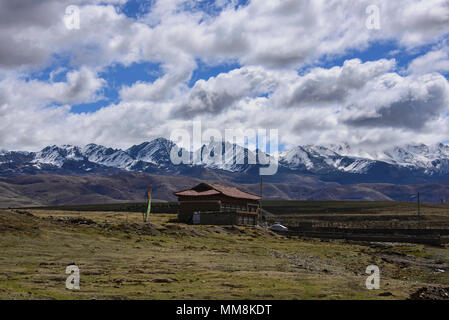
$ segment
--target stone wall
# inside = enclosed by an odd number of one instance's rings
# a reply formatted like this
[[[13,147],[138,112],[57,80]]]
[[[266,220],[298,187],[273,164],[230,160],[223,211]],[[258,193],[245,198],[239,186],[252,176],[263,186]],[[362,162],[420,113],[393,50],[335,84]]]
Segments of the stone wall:
[[[201,212],[200,215],[200,224],[203,225],[234,225],[238,223],[237,218],[237,216],[235,212]]]

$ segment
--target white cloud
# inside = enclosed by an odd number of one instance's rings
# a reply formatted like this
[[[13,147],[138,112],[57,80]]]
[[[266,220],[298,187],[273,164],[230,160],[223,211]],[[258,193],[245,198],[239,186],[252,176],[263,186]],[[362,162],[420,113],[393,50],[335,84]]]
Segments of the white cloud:
[[[277,94],[277,103],[282,106],[312,106],[317,107],[331,103],[344,102],[351,93],[364,87],[367,82],[393,69],[395,65],[395,60],[380,60],[373,62],[362,63],[359,59],[352,59],[344,62],[342,67],[337,66],[330,69],[317,68],[310,71],[306,76],[295,79],[294,83]]]
[[[445,47],[431,51],[415,59],[409,64],[408,69],[408,73],[417,74],[422,74],[432,72],[449,72],[449,46]]]
[[[185,59],[179,59],[176,64],[167,64],[163,66],[165,73],[162,77],[159,78],[152,83],[141,82],[137,82],[130,86],[121,87],[120,94],[121,99],[125,101],[163,101],[168,99],[172,99],[188,89],[186,83],[190,78],[193,71],[196,67],[196,62],[188,57],[182,57]]]
[[[449,82],[441,75],[430,74],[417,77],[415,76],[402,77],[396,74],[387,74],[374,81],[366,88],[356,95],[357,98],[345,112],[348,119],[346,122],[352,126],[361,127],[368,127],[383,128],[387,127],[396,128],[404,128],[417,133],[434,120],[438,120],[442,116],[444,111],[449,111]]]
[[[172,113],[174,118],[180,116],[184,118],[191,118],[197,115],[206,114],[217,115],[223,111],[234,106],[234,104],[242,99],[250,99],[255,97],[275,90],[279,83],[276,73],[267,71],[260,67],[244,67],[239,69],[233,70],[228,73],[223,73],[206,81],[202,80],[197,81],[181,104],[174,109]]]
[[[98,78],[96,74],[84,67],[79,70],[71,71],[66,74],[66,82],[49,82],[34,80],[27,81],[13,78],[7,78],[0,82],[0,93],[4,98],[12,107],[11,111],[14,112],[14,108],[19,109],[28,106],[44,106],[47,104],[76,104],[94,102],[100,98],[99,92],[105,84],[105,80]]]
[[[235,126],[271,128],[279,128],[283,142],[289,144],[347,142],[354,144],[374,146],[414,141],[431,142],[447,140],[448,83],[446,79],[437,73],[449,71],[447,47],[438,46],[414,60],[408,68],[406,75],[397,74],[395,60],[381,60],[363,63],[355,59],[330,68],[313,68],[299,76],[295,69],[309,67],[330,57],[340,56],[353,49],[362,49],[383,40],[397,41],[401,46],[398,50],[413,51],[423,45],[433,45],[449,33],[449,6],[446,0],[413,0],[375,1],[380,7],[381,30],[367,30],[365,8],[373,3],[367,0],[324,0],[304,1],[282,0],[254,0],[236,10],[234,1],[216,3],[224,10],[215,17],[198,10],[183,10],[187,2],[179,0],[159,0],[153,5],[148,15],[134,19],[127,17],[112,5],[123,1],[52,0],[43,2],[0,0],[0,42],[4,44],[0,49],[0,148],[36,148],[55,143],[87,144],[92,142],[121,147],[159,136],[168,136],[174,128],[190,126],[186,119],[200,119],[212,126],[227,128]],[[120,89],[120,102],[89,114],[70,114],[70,105],[100,100],[105,83],[97,74],[114,63],[129,65],[135,62],[160,63],[163,75],[152,83],[138,82]],[[72,68],[64,82],[26,80],[30,73],[52,65],[59,56],[67,57]],[[198,64],[198,60],[214,65],[231,61],[240,63],[243,67],[196,83],[190,90],[187,85]],[[68,4],[80,5],[81,29],[71,31],[65,27],[62,19]],[[57,63],[52,75],[65,71]],[[196,5],[188,0],[187,7]]]
[[[388,1],[388,3],[383,3],[382,7],[384,15],[385,25],[385,29],[390,29],[392,35],[399,39],[402,44],[411,47],[424,44],[429,42],[429,38],[433,39],[445,36],[449,31],[449,3],[445,0],[421,0],[411,1],[401,0],[399,1]]]

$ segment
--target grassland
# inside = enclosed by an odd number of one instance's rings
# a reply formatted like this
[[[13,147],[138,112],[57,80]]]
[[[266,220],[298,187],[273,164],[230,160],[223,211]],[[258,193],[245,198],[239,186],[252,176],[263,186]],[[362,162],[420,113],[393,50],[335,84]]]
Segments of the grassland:
[[[375,228],[404,228],[423,229],[442,228],[449,229],[449,205],[445,204],[420,204],[418,217],[418,207],[416,203],[404,202],[360,202],[338,201],[270,201],[264,203],[263,207],[274,215],[268,218],[269,221],[281,221],[285,224],[292,226],[305,222],[309,222],[318,227]]]
[[[447,247],[401,244],[358,243],[343,241],[325,241],[284,237],[261,228],[244,227],[192,226],[176,223],[174,214],[153,214],[149,225],[143,225],[140,214],[128,212],[105,212],[42,210],[33,209],[25,211],[7,210],[0,211],[0,299],[407,299],[411,293],[424,286],[449,286],[449,251]],[[81,288],[78,292],[65,289],[65,267],[75,263],[81,271]],[[381,270],[381,290],[370,291],[365,288],[366,266],[377,264]]]
[[[262,207],[275,215],[311,215],[334,214],[365,214],[369,215],[378,214],[417,215],[418,208],[416,203],[410,202],[383,202],[361,201],[262,201]],[[135,203],[121,203],[101,204],[79,205],[36,207],[38,209],[52,210],[102,212],[102,211],[119,212],[142,212],[146,210],[146,203],[140,202]],[[449,214],[449,204],[421,204],[421,213],[427,215],[437,213]],[[176,213],[178,209],[178,202],[153,202],[152,207],[153,212],[158,213]]]

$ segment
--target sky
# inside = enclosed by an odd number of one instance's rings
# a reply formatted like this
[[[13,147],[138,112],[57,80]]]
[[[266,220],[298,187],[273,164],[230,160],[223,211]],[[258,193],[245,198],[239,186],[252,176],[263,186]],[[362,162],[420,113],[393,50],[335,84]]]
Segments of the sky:
[[[201,121],[203,129],[278,129],[281,148],[312,144],[347,144],[359,148],[374,150],[407,144],[448,142],[449,135],[449,0],[397,0],[393,1],[355,0],[216,0],[44,0],[0,0],[0,149],[36,151],[48,145],[72,144],[81,146],[92,143],[118,148],[124,148],[160,137],[169,138],[175,129],[191,129],[192,121]]]

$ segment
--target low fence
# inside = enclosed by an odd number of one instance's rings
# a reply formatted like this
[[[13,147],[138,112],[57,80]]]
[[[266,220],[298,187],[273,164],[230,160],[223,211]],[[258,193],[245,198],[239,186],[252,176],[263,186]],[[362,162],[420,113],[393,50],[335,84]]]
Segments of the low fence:
[[[413,243],[432,245],[436,245],[438,246],[449,243],[449,230],[443,229],[440,230],[436,229],[432,230],[426,229],[417,230],[417,229],[352,229],[340,228],[308,228],[304,229],[298,228],[293,228],[286,232],[280,232],[284,235],[291,236],[306,237],[324,239],[337,239],[357,241],[380,242],[390,242]]]
[[[337,233],[341,232],[355,234],[371,234],[394,235],[400,235],[423,236],[449,236],[449,229],[385,229],[378,229],[356,228],[344,228],[322,227],[311,227],[307,226],[305,227],[289,227],[289,230],[298,232],[311,231],[325,233]]]

